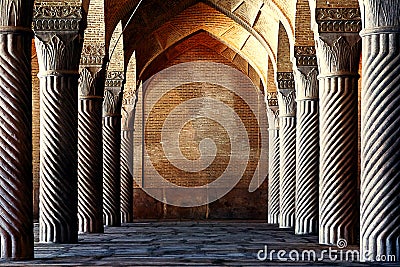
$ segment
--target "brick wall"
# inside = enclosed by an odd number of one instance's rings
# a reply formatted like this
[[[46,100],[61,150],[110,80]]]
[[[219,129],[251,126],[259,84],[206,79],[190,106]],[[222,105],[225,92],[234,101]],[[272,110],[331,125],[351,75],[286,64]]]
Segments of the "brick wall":
[[[267,85],[267,91],[270,92],[276,92],[277,90],[274,75],[274,71],[272,63],[270,59],[268,61],[268,68]]]
[[[104,44],[105,40],[105,27],[104,4],[104,0],[90,0],[90,4],[87,19],[87,27],[85,30],[84,43],[97,43]]]
[[[279,26],[278,44],[277,65],[277,71],[280,72],[291,72],[292,70],[292,63],[290,59],[290,45],[288,36],[286,31],[283,25],[281,23]]]
[[[296,10],[295,33],[295,45],[304,46],[313,46],[314,44],[314,37],[313,33],[311,29],[311,11],[309,5],[309,1],[307,0],[298,0],[296,6],[297,4]]]
[[[109,61],[108,71],[124,71],[124,58],[123,43],[122,36],[118,41],[118,39],[122,32],[122,26],[121,22],[120,22],[115,29],[115,30],[112,36],[109,49],[110,63]]]
[[[134,202],[134,218],[172,218],[176,219],[193,218],[210,218],[265,219],[266,211],[267,183],[263,180],[267,177],[268,147],[268,138],[266,112],[264,97],[248,78],[237,70],[222,64],[207,62],[193,62],[179,64],[162,71],[148,80],[139,94],[135,124],[135,157],[134,175],[136,180]],[[192,208],[181,208],[164,204],[147,195],[141,188],[142,186],[158,196],[159,200],[184,204],[191,198],[202,198],[206,196],[196,194],[179,196],[166,189],[166,180],[175,185],[193,188],[193,186],[204,186],[214,181],[221,181],[221,175],[226,183],[218,184],[217,190],[232,184],[236,186],[223,197],[210,204]],[[256,183],[261,185],[255,192],[249,193],[249,187],[253,188]],[[145,92],[143,104],[143,91]],[[145,121],[145,127],[141,124]]]

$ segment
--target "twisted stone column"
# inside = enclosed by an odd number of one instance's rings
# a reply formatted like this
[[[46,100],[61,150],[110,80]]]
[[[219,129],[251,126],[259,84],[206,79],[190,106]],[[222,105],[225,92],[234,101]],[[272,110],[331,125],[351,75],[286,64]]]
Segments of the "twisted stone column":
[[[80,66],[82,68],[79,81],[79,103],[78,107],[79,111],[78,118],[78,210],[79,232],[96,233],[102,233],[104,230],[103,224],[102,175],[102,165],[103,161],[102,148],[102,106],[104,83],[104,72],[101,65],[88,65],[85,67]],[[82,57],[87,57],[83,53]]]
[[[293,74],[290,72],[282,72],[277,74],[278,88],[278,95],[280,126],[279,135],[280,133],[280,213],[279,226],[282,228],[289,228],[294,227],[295,205],[296,173],[296,108],[294,82]]]
[[[130,91],[126,90],[124,93],[122,111],[121,143],[121,213],[121,223],[127,223],[132,222],[133,218],[133,145],[134,123],[134,107],[136,98],[135,91],[131,90]]]
[[[279,130],[279,110],[277,98],[277,93],[269,93],[268,100],[268,106],[267,111],[269,126],[269,170],[268,193],[268,223],[275,224],[279,224],[279,214],[280,209],[279,205],[280,201],[280,158],[279,147],[280,149]]]
[[[41,91],[40,100],[41,127],[40,136],[40,194],[39,235],[40,242],[48,242],[71,243],[77,242],[78,235],[77,222],[77,172],[78,106],[78,70],[82,39],[79,32],[79,25],[82,18],[81,6],[51,6],[41,5],[35,7],[34,27],[36,38],[35,38],[40,70],[39,74]]]
[[[294,69],[296,83],[297,101],[296,158],[296,185],[295,234],[308,234],[317,233],[318,225],[318,196],[319,174],[319,112],[318,89],[318,82],[317,78],[318,74],[315,51],[315,47],[295,47],[296,65]]]
[[[320,218],[319,241],[322,244],[336,245],[342,238],[349,244],[355,243],[357,215],[356,209],[357,169],[357,122],[358,70],[361,44],[358,32],[349,32],[354,28],[349,28],[350,30],[342,32],[316,33],[316,47],[320,74],[319,78],[320,102],[320,176],[319,199],[319,214]],[[335,13],[336,9],[330,10],[317,10],[317,16],[326,20]],[[348,22],[357,25],[359,18],[352,16],[355,21]],[[357,10],[351,10],[352,14],[357,14]],[[336,27],[328,28],[334,31]],[[344,14],[341,18],[347,18]],[[322,21],[329,24],[330,22]]]
[[[1,214],[0,218],[1,258],[8,259],[28,259],[33,258],[33,239],[32,176],[32,150],[31,123],[32,119],[31,76],[31,52],[32,36],[31,27],[33,1],[11,0],[0,1],[0,121],[0,141],[1,145],[0,156],[0,204]]]
[[[120,171],[121,131],[121,108],[122,94],[121,89],[124,76],[123,72],[108,72],[104,94],[103,111],[103,223],[107,226],[120,226],[121,222],[120,205],[120,181],[121,175]]]
[[[359,2],[364,14],[364,28],[361,34],[363,39],[363,55],[361,133],[361,229],[360,240],[361,254],[365,260],[374,261],[378,256],[389,261],[394,255],[399,262],[400,258],[400,206],[399,202],[400,190],[399,164],[400,160],[400,130],[399,126],[400,112],[400,27],[399,22],[400,12],[398,0],[391,1],[365,0]]]

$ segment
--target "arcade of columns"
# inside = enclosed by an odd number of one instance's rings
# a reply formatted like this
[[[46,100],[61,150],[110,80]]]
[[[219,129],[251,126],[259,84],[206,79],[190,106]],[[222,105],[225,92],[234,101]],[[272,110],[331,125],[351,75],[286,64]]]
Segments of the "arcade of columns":
[[[312,21],[316,46],[294,46],[293,72],[277,70],[276,75],[277,93],[270,93],[267,100],[270,126],[270,163],[268,210],[268,223],[278,223],[282,228],[294,228],[296,234],[319,233],[320,244],[335,245],[341,238],[354,245],[359,228],[361,255],[394,255],[400,259],[400,207],[399,203],[400,187],[400,126],[400,27],[400,1],[360,0],[360,9],[316,9]],[[134,109],[134,92],[123,92],[124,70],[106,70],[108,54],[104,45],[83,44],[85,16],[80,6],[58,7],[42,5],[33,7],[33,1],[0,0],[1,13],[0,22],[0,111],[1,122],[0,215],[1,258],[31,259],[33,255],[31,106],[31,43],[34,35],[39,64],[41,124],[40,197],[39,238],[41,242],[70,243],[77,242],[78,232],[101,233],[104,225],[115,226],[132,221],[132,179],[131,175],[133,130],[131,120]],[[361,148],[360,214],[358,214],[357,199],[357,109],[359,60],[362,52]]]

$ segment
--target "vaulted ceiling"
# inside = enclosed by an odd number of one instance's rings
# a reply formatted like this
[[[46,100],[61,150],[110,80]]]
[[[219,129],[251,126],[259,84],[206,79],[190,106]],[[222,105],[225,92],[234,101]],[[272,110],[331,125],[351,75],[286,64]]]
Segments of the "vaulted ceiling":
[[[128,1],[108,6],[107,13],[112,12],[121,16],[125,15],[122,20],[125,27],[124,36],[125,61],[126,65],[135,50],[136,51],[138,75],[144,73],[153,60],[163,54],[167,50],[196,33],[202,31],[207,32],[215,39],[245,60],[264,82],[266,80],[268,64],[268,57],[272,58],[273,67],[276,67],[276,60],[278,43],[277,38],[279,27],[279,20],[284,25],[290,40],[294,41],[293,37],[295,4],[290,1],[282,1],[278,4],[274,1],[252,0],[191,0],[171,1],[147,0],[142,2],[131,20],[130,16],[138,1]],[[108,18],[108,24],[113,26],[112,18]],[[110,36],[106,29],[106,39]]]
[[[268,59],[274,71],[278,71],[278,57],[282,58],[282,51],[286,51],[285,64],[292,58],[294,45],[310,46],[314,44],[313,34],[311,28],[311,19],[314,7],[329,7],[358,6],[358,0],[349,0],[344,4],[339,1],[303,0],[182,0],[178,1],[166,0],[143,0],[138,7],[139,0],[105,0],[105,27],[106,49],[108,48],[112,34],[117,24],[122,20],[122,25],[125,29],[123,35],[125,65],[126,67],[134,51],[136,56],[138,78],[143,79],[147,78],[162,66],[169,66],[175,54],[183,54],[182,49],[192,49],[200,44],[206,46],[217,54],[223,56],[230,54],[228,58],[246,62],[247,68],[247,73],[256,73],[257,78],[252,78],[253,82],[262,80],[261,84],[267,85]],[[243,71],[243,64],[236,64],[231,60],[232,64]],[[283,31],[286,35],[282,43],[279,38]],[[199,37],[207,38],[202,42]]]

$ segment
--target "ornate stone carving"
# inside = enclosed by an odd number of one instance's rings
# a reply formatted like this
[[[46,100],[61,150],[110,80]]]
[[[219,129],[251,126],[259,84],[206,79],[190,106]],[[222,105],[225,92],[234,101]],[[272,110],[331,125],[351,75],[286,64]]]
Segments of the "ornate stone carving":
[[[102,96],[95,98],[79,98],[78,131],[78,212],[79,232],[94,233],[103,233],[102,188],[102,166],[103,162],[102,151]]]
[[[103,117],[110,116],[120,116],[121,112],[121,100],[122,102],[121,96],[122,92],[119,90],[113,90],[109,88],[106,88],[104,92],[103,111]]]
[[[39,65],[40,71],[39,75],[42,76],[49,75],[53,75],[78,74],[78,68],[79,60],[76,56],[80,51],[80,41],[77,34],[71,39],[65,40],[57,35],[53,35],[48,41],[41,39],[37,34],[35,40],[37,49],[37,53],[38,57],[41,61]]]
[[[320,230],[319,239],[320,243],[335,245],[339,239],[344,239],[350,244],[355,242],[356,207],[355,206],[357,161],[357,84],[360,53],[360,40],[358,34],[347,35],[323,40],[321,36],[316,40],[320,72],[320,147],[320,191],[319,206]]]
[[[134,90],[124,90],[123,94],[123,98],[122,103],[124,105],[136,105],[137,98],[136,93],[138,93]]]
[[[280,154],[280,190],[279,194],[280,198],[279,219],[279,226],[283,228],[294,227],[295,197],[294,199],[295,183],[295,159],[296,151],[295,147],[296,133],[295,119],[296,113],[295,90],[294,76],[292,72],[278,72],[277,75],[278,95],[279,113],[279,130],[280,146],[279,150]]]
[[[296,209],[295,216],[296,220],[295,229],[295,234],[307,234],[316,233],[318,226],[318,207],[319,151],[319,125],[318,78],[317,80],[318,72],[316,67],[304,66],[296,66],[294,70],[296,81],[297,103],[296,151]]]
[[[36,31],[77,31],[81,29],[80,23],[82,19],[83,15],[82,8],[81,6],[72,6],[64,4],[57,5],[53,2],[49,4],[36,4],[34,8],[33,19],[34,17],[33,26]]]
[[[319,104],[317,99],[301,99],[297,104],[296,158],[296,209],[295,216],[296,220],[295,229],[295,234],[306,234],[317,233],[318,225],[318,196],[319,174],[319,110],[318,106]]]
[[[115,87],[122,88],[124,80],[124,72],[120,71],[109,71],[108,73],[107,71],[106,83],[105,87]]]
[[[274,106],[278,106],[278,92],[268,92],[267,97],[267,103],[269,107]]]
[[[133,163],[133,130],[125,129],[121,132],[121,202],[121,223],[127,223],[132,222],[133,218]],[[133,110],[129,113],[133,114]]]
[[[103,201],[104,205],[103,210],[103,220],[105,225],[112,226],[118,226],[121,222],[121,207],[120,203],[121,185],[121,166],[120,162],[121,150],[121,120],[122,88],[124,80],[124,72],[118,71],[113,71],[111,72],[107,72],[106,87],[104,92],[103,111]]]
[[[81,34],[83,30],[81,26],[82,18],[81,6],[69,6],[64,4],[47,3],[37,3],[34,9],[34,21],[33,25],[40,71],[39,76],[41,80],[41,92],[40,101],[41,111],[40,182],[40,201],[39,236],[40,242],[72,243],[77,242],[78,222],[78,181],[77,177],[78,161],[77,145],[78,139],[78,94],[79,62],[82,46]]]
[[[339,239],[344,239],[350,244],[355,243],[355,236],[356,210],[355,201],[357,182],[357,77],[332,77],[329,83],[321,82],[320,115],[320,201],[319,215],[320,221],[320,243],[335,245]]]
[[[122,130],[134,130],[134,122],[135,110],[135,106],[133,105],[123,105],[121,111],[122,109]]]
[[[360,6],[363,12],[363,20],[365,27],[364,32],[374,28],[385,27],[380,29],[380,31],[394,31],[398,32],[400,12],[399,5],[399,0],[384,1],[386,0],[360,0]]]
[[[317,38],[316,43],[318,53],[319,69],[321,77],[328,75],[358,75],[358,69],[360,57],[361,47],[361,40],[357,33],[349,37],[341,36],[331,42],[326,38],[321,37]]]
[[[118,226],[121,224],[120,203],[121,166],[120,162],[121,136],[121,118],[118,116],[105,116],[103,119],[103,223],[107,226]]]
[[[105,56],[105,44],[84,44],[82,51],[80,63],[80,65],[103,65],[103,63]]]
[[[277,75],[277,86],[278,90],[281,89],[294,89],[295,87],[294,77],[292,72],[278,72]]]
[[[103,232],[102,189],[102,165],[103,161],[102,150],[102,133],[102,107],[104,80],[104,72],[101,66],[91,66],[82,68],[79,80],[79,88],[78,141],[78,210],[79,232],[99,233]]]
[[[16,30],[31,31],[30,27],[31,23],[32,17],[31,11],[33,6],[33,1],[23,0],[2,0],[0,4],[1,9],[0,22],[0,31],[14,31]]]
[[[326,32],[330,33],[339,32],[353,32],[358,33],[361,29],[361,16],[360,12],[358,8],[316,8],[316,21],[318,25],[318,31],[321,33]]]
[[[102,68],[90,68],[84,67],[86,68],[82,68],[80,75],[79,82],[79,96],[82,97],[99,96],[102,98],[103,94],[104,78],[104,73]]]
[[[78,238],[77,219],[77,162],[78,119],[77,104],[78,97],[77,93],[78,85],[77,76],[65,75],[67,76],[50,76],[41,77],[41,108],[40,112],[41,116],[41,128],[40,137],[41,141],[40,152],[41,157],[40,166],[40,207],[39,230],[41,242],[71,243],[76,243]]]
[[[366,28],[363,32],[363,65],[361,115],[361,195],[360,202],[361,206],[360,213],[360,254],[364,256],[363,260],[370,261],[375,261],[377,257],[389,259],[393,256],[398,260],[400,259],[399,235],[400,231],[400,208],[399,204],[400,186],[400,178],[398,174],[398,165],[400,161],[400,156],[398,152],[400,149],[398,120],[400,116],[400,87],[399,74],[400,58],[399,1],[380,1],[364,0],[365,16],[364,24]]]
[[[316,67],[311,69],[307,74],[302,73],[304,70],[309,71],[304,67],[299,67],[294,70],[296,81],[296,86],[297,100],[312,99],[318,99],[318,71]]]
[[[279,89],[278,94],[278,99],[280,114],[281,118],[283,116],[291,116],[295,117],[296,113],[295,89]]]
[[[3,0],[0,4],[0,98],[0,141],[1,145],[0,156],[0,190],[1,194],[0,203],[1,214],[0,219],[1,259],[21,260],[32,259],[34,255],[32,200],[32,130],[32,100],[31,93],[32,89],[31,78],[31,51],[32,37],[30,27],[32,17],[28,10],[32,10],[33,1]]]
[[[279,224],[280,206],[280,153],[279,151],[280,147],[279,134],[279,130],[269,128],[269,167],[268,190],[268,223],[275,224]],[[277,109],[274,113],[274,114],[279,113]]]
[[[295,46],[294,49],[295,53],[296,65],[299,66],[317,66],[317,62],[316,51],[314,46]]]
[[[269,129],[279,129],[279,110],[278,106],[271,106],[267,108],[267,113],[269,125]]]
[[[279,129],[280,138],[280,212],[279,226],[282,228],[290,228],[294,227],[295,205],[296,176],[296,120],[295,116],[285,117],[280,116],[280,131]],[[293,102],[294,100],[294,90],[292,90],[293,94]]]

